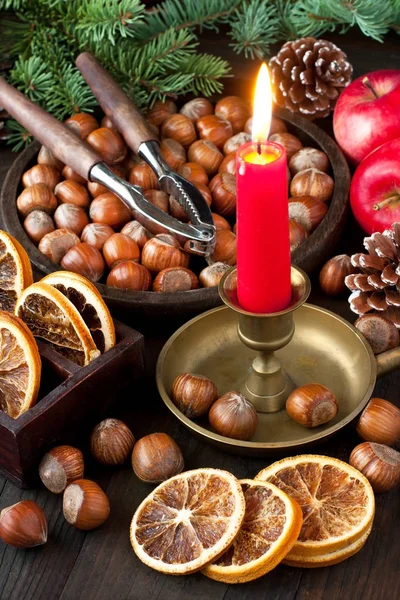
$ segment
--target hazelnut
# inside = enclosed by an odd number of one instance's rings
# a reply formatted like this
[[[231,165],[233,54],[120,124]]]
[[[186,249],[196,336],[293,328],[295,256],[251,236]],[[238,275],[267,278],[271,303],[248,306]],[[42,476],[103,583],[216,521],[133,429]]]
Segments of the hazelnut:
[[[110,129],[105,127],[101,127],[91,132],[86,138],[87,143],[94,148],[107,163],[115,164],[123,161],[127,154],[127,147],[122,137],[115,129]]]
[[[200,282],[203,287],[210,287],[217,286],[222,278],[225,272],[229,269],[229,265],[225,263],[221,262],[217,262],[213,264],[206,267],[200,272],[199,277]]]
[[[175,475],[179,474],[184,469],[184,460],[180,448],[172,438],[168,434],[162,433],[152,433],[138,440],[133,449],[132,456],[132,467],[137,477],[144,482],[153,483],[158,483],[166,480]]]
[[[290,394],[286,402],[286,410],[290,417],[298,423],[306,427],[312,428],[331,421],[338,414],[338,404],[335,395],[326,387],[320,384],[314,384],[312,383],[299,387]]]
[[[241,132],[236,134],[230,138],[226,141],[223,147],[223,151],[226,156],[232,152],[236,152],[244,143],[246,143],[251,140],[251,135],[244,132]]]
[[[200,417],[206,414],[212,405],[218,399],[218,390],[214,383],[209,379],[202,375],[184,373],[176,377],[173,382],[171,392],[171,396],[174,403],[184,415],[191,419]]]
[[[54,223],[51,217],[46,213],[40,210],[33,210],[25,219],[23,224],[26,232],[32,241],[37,245],[43,237],[47,234],[54,231],[55,229]]]
[[[140,250],[138,244],[131,238],[121,233],[115,233],[107,239],[103,247],[103,255],[106,262],[110,268],[122,261],[128,261],[138,262],[140,258]]]
[[[122,289],[128,289],[136,291],[148,291],[151,287],[152,278],[150,273],[147,268],[140,264],[130,261],[124,261],[117,264],[111,269],[106,282],[108,285]]]
[[[189,118],[182,114],[173,114],[166,119],[162,124],[161,129],[161,134],[163,138],[170,138],[179,142],[184,148],[188,148],[196,139],[196,131],[193,123]]]
[[[129,174],[129,183],[139,186],[144,190],[154,189],[158,188],[158,179],[156,175],[150,166],[144,161],[140,161],[139,163],[133,166]]]
[[[308,233],[311,233],[319,224],[322,221],[328,210],[327,205],[323,202],[312,196],[297,196],[289,199],[289,219],[292,219],[299,223]]]
[[[98,462],[105,465],[122,465],[128,458],[131,454],[135,441],[134,437],[131,431],[124,422],[113,418],[109,418],[102,421],[93,429],[90,440],[90,446],[91,452]]]
[[[85,479],[79,479],[69,485],[65,490],[63,498],[63,514],[68,523],[81,530],[91,530],[103,524],[107,519],[109,515],[110,509],[109,501],[106,495],[96,482]]]
[[[229,223],[225,218],[218,214],[214,213],[212,213],[214,224],[217,230],[222,229],[231,230],[231,227]]]
[[[137,243],[140,249],[142,249],[146,242],[152,237],[150,233],[138,221],[130,221],[121,229],[121,233],[129,237]]]
[[[69,484],[75,480],[83,478],[84,470],[84,464],[82,452],[78,449],[67,445],[55,447],[45,454],[39,465],[39,475],[42,482],[48,490],[56,494],[62,493]]]
[[[204,116],[209,114],[213,114],[213,106],[211,102],[205,98],[198,97],[184,104],[179,112],[189,118],[194,123],[200,118]]]
[[[220,173],[226,172],[235,176],[236,174],[236,151],[228,154],[225,157],[219,166],[218,171]]]
[[[211,141],[221,150],[228,139],[233,136],[233,131],[231,123],[227,120],[221,118],[216,115],[206,115],[198,120],[196,124],[200,138]]]
[[[355,327],[362,333],[369,343],[374,354],[379,354],[396,347],[399,345],[400,341],[399,331],[392,321],[378,314],[367,314],[358,318],[354,324]]]
[[[84,186],[77,182],[73,180],[64,180],[57,184],[54,190],[54,193],[60,203],[66,203],[73,204],[84,209],[88,207],[90,202],[89,195],[87,190]]]
[[[57,264],[59,264],[66,253],[74,246],[80,243],[79,237],[73,232],[67,229],[58,229],[49,233],[45,234],[39,243],[38,249],[50,259]]]
[[[257,413],[254,407],[243,395],[235,391],[225,393],[225,394],[215,401],[211,407],[209,414],[209,422],[211,426],[217,433],[226,437],[242,440],[249,440],[255,433],[258,423],[258,418]]]
[[[290,248],[292,252],[297,247],[309,236],[306,230],[300,223],[293,219],[289,219],[289,226]]]
[[[153,272],[158,272],[169,267],[183,267],[187,268],[189,264],[189,255],[169,242],[156,236],[150,239],[143,247],[141,261],[143,266]]]
[[[151,109],[147,113],[147,118],[150,123],[154,125],[159,126],[171,115],[177,113],[177,106],[172,100],[168,99],[165,101],[157,100],[153,105]]]
[[[292,180],[290,186],[290,192],[292,196],[299,196],[310,195],[315,197],[324,202],[328,202],[331,198],[333,193],[334,185],[333,179],[327,174],[314,168],[311,168],[297,173]]]
[[[106,241],[114,234],[114,230],[110,226],[98,223],[89,223],[82,232],[81,237],[81,241],[85,242],[101,251]]]
[[[400,485],[400,453],[393,449],[384,445],[371,442],[364,442],[353,449],[349,459],[349,464],[358,470],[368,479],[375,493],[381,493],[386,492]]]
[[[61,266],[65,269],[81,275],[93,282],[97,282],[103,275],[105,266],[102,254],[95,247],[83,242],[71,247],[61,260]]]
[[[211,181],[209,186],[212,194],[213,200],[212,205],[213,211],[223,216],[231,216],[235,214],[236,210],[236,179],[234,175],[224,172],[226,173],[217,173]]]
[[[380,398],[371,398],[371,399],[362,413],[357,424],[357,432],[363,440],[383,444],[390,446],[394,445],[400,438],[400,409],[392,403]]]
[[[29,548],[45,544],[47,541],[48,529],[46,517],[41,507],[35,502],[31,500],[23,500],[13,505],[3,509],[0,513],[0,537],[5,543],[17,548]]]
[[[57,206],[57,199],[49,187],[43,183],[37,183],[25,188],[17,198],[17,207],[20,214],[25,217],[33,211],[38,210],[42,211],[48,214],[53,214]]]
[[[89,224],[89,219],[85,211],[80,207],[73,204],[60,204],[56,210],[53,217],[57,228],[60,229],[67,229],[80,236],[85,226]]]
[[[290,162],[291,157],[303,147],[303,145],[299,139],[295,136],[291,134],[286,132],[280,133],[275,133],[269,136],[269,140],[278,143],[284,147],[287,155],[287,160]]]
[[[212,260],[215,262],[223,262],[229,265],[236,265],[236,235],[232,232],[228,230],[224,229],[216,230],[216,241],[214,251],[212,255]]]
[[[37,159],[38,164],[44,164],[55,167],[59,171],[63,170],[64,164],[60,160],[56,158],[54,154],[45,146],[42,146],[38,154]]]
[[[184,149],[183,145],[174,139],[168,138],[164,138],[160,143],[160,147],[161,153],[167,163],[172,169],[176,170],[184,164],[187,160],[185,148]]]
[[[170,267],[165,269],[164,269],[158,273],[154,280],[152,288],[154,292],[171,292],[186,291],[198,288],[199,282],[198,277],[189,269],[182,267]]]
[[[358,270],[351,265],[351,260],[348,255],[342,254],[334,257],[327,261],[321,270],[319,278],[320,285],[325,294],[332,296],[338,295],[342,293],[346,290],[345,281],[346,276],[350,274],[354,273]]]
[[[197,184],[207,185],[209,180],[207,173],[204,167],[200,163],[194,162],[187,162],[178,169],[178,173],[186,179],[196,185]]]
[[[92,202],[90,206],[89,213],[90,218],[93,222],[108,225],[113,228],[119,229],[125,225],[132,217],[130,209],[114,194],[111,191],[96,197]]]
[[[188,148],[188,160],[194,163],[197,163],[203,167],[208,176],[214,175],[218,170],[218,168],[224,157],[222,153],[214,143],[208,140],[197,140]]]
[[[218,101],[215,107],[215,115],[230,122],[232,126],[233,133],[235,134],[242,131],[247,121],[251,114],[250,108],[246,101],[237,96],[226,96]]]
[[[77,134],[82,139],[86,139],[89,134],[93,131],[99,128],[98,122],[96,120],[91,114],[85,113],[76,113],[65,121],[65,124]]]
[[[55,187],[60,180],[60,173],[55,167],[48,165],[43,164],[39,164],[34,166],[24,173],[22,177],[22,182],[25,188],[39,183],[44,183],[50,190],[54,190]]]
[[[301,171],[311,168],[316,169],[320,171],[327,172],[329,168],[329,160],[326,154],[320,150],[310,147],[303,147],[290,158],[289,165],[290,170],[293,176],[294,175]]]

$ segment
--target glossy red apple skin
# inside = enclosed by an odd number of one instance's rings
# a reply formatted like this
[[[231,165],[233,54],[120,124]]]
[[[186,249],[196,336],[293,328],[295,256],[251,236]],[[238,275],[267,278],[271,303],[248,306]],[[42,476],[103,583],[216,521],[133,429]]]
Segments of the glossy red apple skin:
[[[400,70],[379,70],[362,76],[354,80],[340,95],[335,108],[333,120],[333,127],[336,140],[346,156],[353,164],[357,164],[376,148],[390,140],[400,137]],[[362,81],[366,76],[379,96],[377,99],[374,95]]]
[[[368,155],[357,168],[353,177],[350,190],[350,202],[355,218],[366,233],[370,234],[375,231],[382,232],[386,229],[390,228],[393,223],[400,222],[400,137],[384,144]],[[373,209],[376,204],[397,195],[399,199],[377,210]]]

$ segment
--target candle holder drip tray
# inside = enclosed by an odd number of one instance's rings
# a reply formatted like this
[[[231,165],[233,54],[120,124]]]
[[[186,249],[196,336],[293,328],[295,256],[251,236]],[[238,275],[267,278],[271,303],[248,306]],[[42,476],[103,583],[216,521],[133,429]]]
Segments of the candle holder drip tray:
[[[396,369],[400,363],[400,349],[396,348],[376,357],[362,334],[344,319],[325,309],[305,303],[303,298],[302,302],[290,313],[294,323],[293,337],[285,346],[275,350],[275,355],[292,385],[296,387],[309,383],[320,383],[331,389],[338,399],[339,411],[335,418],[327,424],[311,429],[304,428],[289,417],[282,403],[271,412],[261,412],[258,407],[258,428],[250,441],[235,440],[216,434],[209,425],[206,417],[193,421],[181,413],[170,398],[171,386],[176,376],[185,372],[201,374],[211,379],[217,385],[220,395],[230,391],[243,391],[253,370],[252,365],[259,352],[244,343],[240,335],[240,316],[234,306],[229,305],[211,310],[191,320],[174,333],[164,346],[157,363],[157,385],[164,402],[180,421],[196,435],[213,444],[231,453],[264,456],[288,451],[298,452],[334,434],[356,418],[366,405],[374,388],[376,377]]]

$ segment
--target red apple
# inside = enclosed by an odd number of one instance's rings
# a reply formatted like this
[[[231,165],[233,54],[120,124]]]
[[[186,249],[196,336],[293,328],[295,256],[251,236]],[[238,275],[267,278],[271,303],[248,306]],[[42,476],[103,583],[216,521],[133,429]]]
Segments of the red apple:
[[[333,120],[334,134],[339,145],[349,160],[356,164],[376,148],[390,140],[400,137],[400,70],[382,70],[372,72],[354,80],[340,95],[335,108]]]
[[[353,177],[350,190],[350,202],[355,217],[363,229],[369,234],[376,231],[382,232],[391,227],[393,223],[400,221],[400,137],[384,144],[368,155],[357,168]]]

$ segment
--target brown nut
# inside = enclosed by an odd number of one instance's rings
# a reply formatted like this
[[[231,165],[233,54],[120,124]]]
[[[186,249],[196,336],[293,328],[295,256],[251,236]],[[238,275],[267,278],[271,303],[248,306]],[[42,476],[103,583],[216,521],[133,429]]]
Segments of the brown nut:
[[[209,180],[208,176],[205,169],[199,163],[193,162],[187,162],[178,169],[178,173],[182,175],[186,179],[196,185],[198,184],[207,185]]]
[[[107,520],[110,512],[110,506],[108,498],[101,488],[95,482],[85,479],[80,479],[72,483],[66,488],[63,498],[63,514],[68,523],[81,530],[91,530],[100,526]]]
[[[327,205],[323,202],[312,196],[297,196],[289,199],[289,219],[292,219],[296,221],[310,234],[319,224],[322,221],[328,210]]]
[[[206,202],[208,206],[211,206],[212,201],[212,197],[211,192],[208,186],[200,183],[196,183],[193,185],[195,185],[202,195]]]
[[[214,224],[217,230],[221,229],[225,229],[231,231],[231,227],[229,223],[225,218],[218,214],[214,213],[212,213]]]
[[[231,266],[236,264],[236,235],[232,232],[228,230],[224,229],[216,230],[216,239],[215,248],[213,253],[212,258],[214,262],[223,262]]]
[[[249,440],[255,433],[258,423],[258,418],[257,413],[254,407],[243,395],[235,391],[225,393],[225,394],[216,401],[211,407],[209,414],[209,422],[211,426],[217,433],[226,437],[242,440]]]
[[[303,147],[290,158],[289,165],[290,170],[293,176],[294,175],[301,171],[311,168],[316,169],[320,171],[327,172],[329,168],[329,160],[326,154],[320,150],[310,147]]]
[[[249,142],[252,136],[244,132],[241,132],[236,134],[230,138],[226,141],[223,147],[223,151],[226,156],[232,152],[236,152],[243,144]]]
[[[108,285],[122,289],[128,289],[136,291],[148,291],[151,287],[152,278],[149,270],[142,265],[135,262],[127,261],[119,263],[112,268],[107,278],[107,285]]]
[[[349,459],[349,464],[358,470],[368,479],[375,493],[383,493],[395,488],[400,485],[400,453],[393,449],[384,445],[371,442],[365,442],[355,447],[352,452]]]
[[[175,475],[181,473],[184,467],[184,461],[181,450],[172,437],[164,433],[153,433],[138,440],[133,449],[132,456],[132,467],[137,477],[144,482],[157,483],[164,481]]]
[[[88,192],[86,188],[77,182],[73,180],[64,180],[57,184],[54,190],[54,193],[60,203],[66,203],[73,204],[82,208],[88,208],[90,200]]]
[[[66,120],[65,124],[77,134],[82,139],[86,139],[89,134],[93,131],[99,128],[99,126],[96,120],[91,114],[83,113],[77,113]]]
[[[371,398],[371,399],[362,413],[357,424],[357,432],[363,440],[383,444],[390,446],[394,445],[400,438],[400,409],[392,403],[380,398]]]
[[[225,143],[233,134],[232,126],[230,122],[215,115],[206,115],[198,120],[196,124],[200,138],[213,142],[221,151]]]
[[[208,378],[202,375],[185,373],[176,377],[172,383],[171,394],[172,401],[184,415],[191,419],[200,417],[206,414],[212,405],[218,398],[218,390],[215,384]]]
[[[89,215],[91,220],[96,223],[101,223],[109,226],[115,229],[121,229],[132,217],[131,212],[127,206],[114,194],[110,192],[107,192],[96,197],[92,202],[89,209]]]
[[[224,172],[226,173],[218,173],[211,181],[209,186],[213,197],[212,207],[213,211],[223,216],[231,216],[235,214],[236,210],[236,179],[234,175]]]
[[[150,233],[146,228],[137,221],[134,220],[129,222],[121,229],[121,233],[129,237],[137,243],[140,249],[142,249],[146,242],[152,237]]]
[[[38,244],[43,237],[47,234],[54,231],[55,229],[54,223],[51,217],[46,213],[40,210],[33,210],[25,219],[23,225],[25,230],[27,234],[34,243]]]
[[[120,262],[127,261],[139,262],[140,256],[140,250],[138,244],[131,238],[121,233],[115,233],[107,239],[103,247],[103,255],[107,265],[111,268]]]
[[[399,331],[392,321],[378,314],[367,314],[358,318],[354,324],[355,327],[362,333],[369,343],[374,354],[379,354],[396,347],[399,345],[400,341]]]
[[[58,229],[62,229],[64,228],[72,231],[79,236],[85,227],[89,223],[89,219],[85,211],[80,207],[73,204],[60,204],[54,214],[54,221]]]
[[[183,105],[179,112],[189,118],[194,123],[200,118],[204,116],[209,114],[213,114],[213,106],[211,102],[205,98],[199,97],[191,100]]]
[[[330,259],[323,267],[320,272],[319,281],[321,288],[325,294],[332,296],[341,294],[346,290],[345,279],[349,274],[355,273],[358,270],[352,266],[350,256],[343,254],[342,255],[338,255]]]
[[[95,198],[100,195],[109,192],[109,189],[105,186],[97,182],[91,181],[87,181],[87,187],[89,191],[93,198]],[[118,176],[122,178],[127,178],[129,171],[122,170],[123,162],[118,165],[112,165],[108,168]]]
[[[299,196],[310,195],[315,197],[324,202],[328,202],[331,198],[334,190],[334,181],[329,175],[316,169],[311,168],[297,173],[292,180],[290,186],[290,192],[292,196]]]
[[[47,489],[56,494],[62,493],[68,485],[74,481],[83,477],[84,471],[84,462],[82,453],[79,449],[66,445],[53,448],[45,454],[39,465],[39,475],[42,482]]]
[[[155,292],[169,292],[186,291],[198,288],[199,284],[198,277],[189,269],[182,267],[169,267],[159,272],[155,278],[153,283],[152,290]]]
[[[67,229],[58,229],[43,236],[39,243],[38,249],[50,259],[57,264],[59,264],[64,256],[69,250],[71,248],[80,242],[79,237],[73,232]]]
[[[222,278],[225,272],[229,269],[229,265],[227,263],[217,262],[213,264],[206,267],[200,272],[199,277],[200,282],[203,287],[210,287],[217,286]]]
[[[58,171],[62,171],[64,164],[57,158],[55,156],[46,146],[42,146],[38,154],[37,160],[38,164],[44,164],[55,167]]]
[[[161,153],[163,157],[169,166],[174,170],[178,170],[187,160],[185,148],[179,142],[174,139],[168,138],[164,138],[160,143],[160,147]]]
[[[5,543],[17,548],[30,548],[47,543],[48,530],[47,521],[42,508],[35,502],[31,500],[24,500],[5,508],[0,513],[0,537]]]
[[[269,140],[277,143],[283,146],[285,149],[288,161],[290,161],[291,157],[303,147],[303,145],[297,137],[292,134],[285,132],[280,133],[275,133],[269,136]]]
[[[308,233],[302,225],[294,219],[289,219],[289,229],[290,247],[291,252],[296,248],[308,237]]]
[[[67,165],[65,165],[61,173],[65,180],[73,180],[82,185],[86,185],[87,184],[87,180]]]
[[[283,133],[287,132],[287,128],[285,122],[281,119],[277,117],[273,116],[271,118],[271,122],[269,134],[272,135],[278,133]],[[252,134],[252,127],[253,117],[250,117],[246,122],[244,129],[246,133]]]
[[[236,174],[236,152],[232,152],[228,154],[227,154],[221,163],[218,169],[219,174],[220,173],[224,173],[225,172],[231,174],[235,176]]]
[[[177,113],[177,106],[172,100],[168,99],[165,101],[157,100],[152,107],[147,113],[147,118],[150,123],[154,125],[159,126],[172,114]]]
[[[19,212],[22,216],[26,216],[34,210],[39,210],[52,215],[57,207],[57,200],[54,194],[46,184],[42,183],[37,183],[25,188],[17,198],[17,207]]]
[[[187,268],[189,264],[189,255],[167,241],[156,236],[148,241],[143,247],[141,261],[144,266],[152,272],[159,272],[169,267],[183,267]]]
[[[171,138],[179,142],[184,148],[188,148],[196,139],[196,131],[193,123],[189,118],[182,114],[173,114],[166,119],[162,124],[161,129],[161,134],[163,138]]]
[[[127,147],[121,135],[116,130],[103,127],[93,131],[87,136],[86,140],[101,156],[107,163],[115,164],[123,161],[127,154]]]
[[[81,241],[87,243],[101,251],[106,241],[114,234],[114,230],[110,226],[98,223],[89,223],[82,232],[81,237]]]
[[[90,447],[92,455],[102,464],[111,466],[118,465],[122,465],[128,458],[131,454],[134,446],[135,440],[131,431],[123,421],[113,418],[109,418],[102,421],[93,429],[90,440]]]
[[[169,206],[169,197],[167,193],[163,191],[155,189],[147,189],[144,194],[147,200],[152,204],[164,212],[168,212]]]
[[[158,188],[158,179],[156,175],[152,169],[148,164],[142,161],[136,165],[132,168],[129,174],[129,182],[132,184],[137,185],[143,188],[143,190],[155,189]]]
[[[316,427],[332,420],[338,412],[338,404],[335,395],[326,387],[320,384],[315,384],[311,383],[300,387],[293,391],[289,396],[286,402],[286,410],[290,417],[298,423],[309,428]]]
[[[178,201],[171,195],[170,197],[169,195],[169,212],[171,216],[180,221],[184,222],[188,222],[188,216],[184,209]]]
[[[70,249],[64,256],[61,261],[61,266],[65,269],[81,275],[93,282],[97,282],[103,275],[105,267],[104,261],[101,252],[94,247],[86,243],[79,243]]]
[[[203,167],[209,177],[217,173],[219,166],[223,159],[223,155],[216,145],[212,141],[202,139],[194,142],[188,149],[188,159],[193,163],[197,163]]]
[[[215,107],[215,115],[230,122],[232,126],[233,133],[235,134],[242,131],[247,121],[251,114],[251,109],[247,102],[236,96],[226,96],[218,101]]]
[[[54,167],[49,165],[43,164],[39,164],[32,167],[22,175],[22,182],[25,188],[39,183],[42,183],[49,187],[52,191],[59,181],[61,176],[59,171]]]

